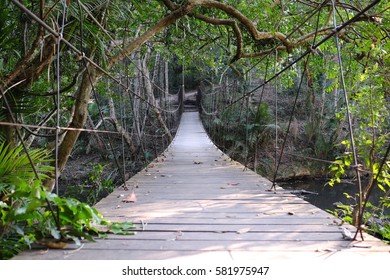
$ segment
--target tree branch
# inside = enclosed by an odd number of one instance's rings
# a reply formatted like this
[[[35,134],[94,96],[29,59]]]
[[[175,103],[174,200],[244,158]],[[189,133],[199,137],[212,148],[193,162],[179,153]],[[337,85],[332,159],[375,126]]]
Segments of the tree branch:
[[[215,9],[222,11],[231,17],[231,19],[218,19],[203,15],[191,12],[187,15],[213,25],[221,25],[230,26],[233,30],[235,34],[237,42],[237,48],[235,56],[232,58],[231,63],[236,61],[241,58],[251,58],[264,56],[276,50],[278,50],[290,52],[292,49],[307,43],[315,37],[313,36],[324,35],[328,35],[333,32],[333,28],[329,27],[324,28],[316,32],[306,34],[292,41],[285,34],[278,32],[265,32],[259,31],[255,25],[255,23],[235,8],[233,6],[213,0],[189,0],[185,3],[190,3],[193,5],[192,9],[196,7],[203,7]],[[238,25],[237,20],[248,31],[254,40],[258,42],[261,41],[273,39],[280,41],[283,44],[273,48],[259,52],[249,53],[243,53],[243,42],[242,31]],[[174,3],[170,0],[161,0],[168,9],[175,12],[183,7]],[[345,9],[357,12],[359,12],[359,9],[351,5],[337,1],[336,5]],[[299,3],[313,7],[318,8],[319,5],[324,5],[324,4],[309,0],[306,1],[298,0]],[[375,21],[373,16],[364,14],[356,21]],[[347,32],[344,31],[339,34],[343,35]],[[325,3],[325,5],[331,5],[331,3]]]
[[[292,45],[293,49],[311,42],[315,36],[324,35],[328,35],[334,32],[333,28],[332,27],[328,27],[317,31],[318,32],[314,32],[306,34],[298,38],[291,43],[291,47]],[[259,52],[247,53],[242,54],[242,58],[260,58],[265,56],[277,50],[278,51],[286,51],[286,46],[282,45],[279,45],[279,46],[265,50]],[[339,36],[342,37],[349,32],[345,29],[344,30],[339,32]]]
[[[221,19],[217,19],[205,16],[204,15],[194,14],[191,13],[190,16],[203,21],[210,24],[215,25],[221,25],[230,26],[235,34],[236,40],[237,40],[236,44],[236,48],[237,47],[235,56],[232,58],[231,63],[238,60],[242,57],[243,49],[243,39],[241,31],[237,24],[234,20]]]
[[[178,8],[173,11],[168,15],[159,21],[152,27],[140,36],[123,48],[123,51],[108,60],[108,69],[115,65],[120,61],[139,48],[145,43],[158,33],[179,19],[190,13],[192,9],[196,6],[197,0],[190,0]],[[164,2],[170,2],[168,1],[163,1]]]

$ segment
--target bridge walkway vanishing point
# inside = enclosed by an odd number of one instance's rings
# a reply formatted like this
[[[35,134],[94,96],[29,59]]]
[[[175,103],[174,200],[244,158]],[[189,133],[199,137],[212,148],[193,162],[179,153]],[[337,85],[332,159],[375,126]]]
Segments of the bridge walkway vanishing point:
[[[364,263],[389,260],[390,247],[372,236],[365,234],[365,241],[349,241],[342,238],[340,220],[279,187],[276,193],[267,191],[272,186],[271,182],[249,170],[244,170],[242,165],[232,160],[215,147],[208,137],[201,124],[198,113],[185,111],[176,137],[167,150],[145,169],[138,173],[127,182],[127,191],[123,188],[119,188],[95,206],[110,221],[133,221],[136,226],[136,235],[111,235],[96,242],[85,242],[81,249],[75,247],[64,250],[35,250],[23,252],[14,259],[79,259],[94,260],[98,259],[125,260],[198,260],[205,263],[209,261],[248,260],[323,260],[332,259],[344,264],[346,259],[351,260],[364,258]],[[124,198],[128,197],[133,188],[137,198],[136,203],[123,203]],[[348,225],[341,225],[353,231],[355,229]]]

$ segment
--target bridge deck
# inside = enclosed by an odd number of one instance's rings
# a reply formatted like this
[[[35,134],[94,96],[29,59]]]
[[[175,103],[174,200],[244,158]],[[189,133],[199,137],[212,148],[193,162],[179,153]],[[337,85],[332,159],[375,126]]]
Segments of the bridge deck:
[[[200,123],[198,114],[187,112],[183,116],[177,135],[168,149],[155,161],[127,182],[128,190],[119,189],[95,205],[107,219],[114,221],[133,221],[136,225],[136,234],[128,236],[110,235],[106,238],[93,243],[87,241],[81,249],[72,248],[65,250],[29,251],[19,254],[15,259],[82,259],[171,260],[176,259],[220,260],[252,260],[261,259],[272,260],[339,259],[343,262],[347,259],[364,257],[364,261],[389,259],[390,247],[371,236],[365,235],[365,242],[354,242],[343,240],[338,219],[279,187],[276,193],[267,191],[271,185],[269,181],[249,170],[244,171],[243,166],[231,160],[212,144]],[[121,201],[128,196],[133,187],[138,200],[134,203],[125,203]]]

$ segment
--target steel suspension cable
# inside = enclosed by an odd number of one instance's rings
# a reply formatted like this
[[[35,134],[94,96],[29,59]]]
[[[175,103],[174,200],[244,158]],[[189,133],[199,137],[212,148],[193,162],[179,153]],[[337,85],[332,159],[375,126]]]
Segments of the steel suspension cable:
[[[276,166],[272,182],[272,186],[271,186],[270,190],[275,190],[276,192],[276,179],[285,147],[293,119],[296,107],[299,95],[301,91],[302,86],[305,74],[307,70],[307,67],[310,56],[308,56],[305,61],[304,64],[304,70],[302,74],[298,88],[295,97],[288,124],[285,135],[283,141],[280,153],[277,162],[275,156]]]
[[[55,171],[54,178],[54,185],[57,196],[59,195],[59,176],[60,172],[59,167],[59,146],[60,138],[59,140],[60,126],[60,120],[61,114],[60,110],[61,100],[61,91],[60,93],[61,85],[61,76],[60,56],[61,42],[63,38],[63,34],[65,25],[65,20],[67,9],[67,3],[63,0],[62,3],[63,6],[61,23],[58,40],[57,44],[56,65],[57,92],[56,95],[56,119],[55,142],[55,162],[54,167]],[[57,218],[59,224],[60,218],[60,210],[57,206]]]
[[[122,176],[124,184],[123,187],[126,188],[126,171],[125,142],[124,135],[125,131],[127,134],[127,124],[125,118],[126,111],[125,110],[126,106],[125,105],[123,92],[119,91],[120,97],[119,95],[120,103],[120,111],[121,121],[123,129],[123,133],[121,133],[121,138],[122,152],[121,150],[122,156]],[[126,74],[126,83],[128,87],[128,77]],[[122,68],[120,71],[120,75],[122,78]]]
[[[62,77],[60,69],[61,69],[60,60],[60,55],[61,43],[63,38],[63,34],[65,25],[65,20],[67,9],[67,5],[65,0],[61,0],[63,6],[61,23],[57,45],[56,64],[56,76],[57,82],[56,105],[56,119],[55,142],[55,179],[54,177],[55,182],[55,186],[56,194],[59,195],[59,181],[58,183],[60,173],[58,164],[59,164],[58,158],[59,156],[59,146],[60,138],[59,140],[60,126],[60,120],[61,114],[60,116],[61,94],[60,90],[61,88],[61,77]],[[58,214],[59,216],[59,211]]]
[[[300,82],[297,91],[294,101],[289,120],[285,135],[283,141],[280,153],[278,159],[276,163],[276,166],[270,190],[275,190],[276,192],[276,180],[278,172],[284,151],[287,140],[290,130],[290,129],[293,119],[299,95],[301,91],[303,80],[307,71],[308,64],[310,56],[309,54],[304,62],[304,70],[301,76]],[[320,15],[321,9],[320,10],[319,8],[317,17],[315,35],[313,39],[312,45],[314,45],[318,34],[319,26]],[[275,155],[275,160],[276,162],[277,155]],[[277,151],[277,149],[275,149],[275,154]],[[277,142],[276,140],[276,144],[277,146]],[[277,107],[276,110],[277,112]],[[277,126],[276,129],[277,131]]]
[[[257,155],[258,137],[259,137],[257,133],[256,137],[255,146],[255,147],[254,166],[253,164],[255,172],[258,172],[256,171],[257,167]],[[260,109],[262,104],[263,104],[263,99],[265,90],[265,86],[263,86],[261,90],[259,104],[257,108],[257,112],[259,112]],[[267,56],[266,64],[264,74],[264,80],[266,80],[268,75],[269,61],[269,56]]]
[[[96,91],[93,83],[91,77],[88,67],[85,60],[83,59],[85,69],[86,69],[88,76],[89,79],[91,84],[93,96],[94,96],[95,100],[104,129],[107,131],[107,128],[105,123],[100,105],[98,101]],[[115,152],[114,149],[111,139],[110,134],[104,134],[107,135],[109,146],[112,152],[116,166],[117,166],[118,172],[121,176],[123,183],[124,187],[126,183],[125,176],[125,166],[123,163],[123,170],[121,170],[120,165]],[[81,37],[80,44],[82,50],[83,48],[83,20],[84,19],[80,18],[80,31]],[[80,13],[80,17],[82,17],[82,8],[86,8],[79,0],[78,2],[77,0]],[[94,19],[99,26],[100,27],[101,26],[99,22],[89,13],[87,9],[86,9],[87,13]],[[122,145],[124,145],[124,138],[123,134],[118,131],[119,132],[117,133],[121,135]],[[122,150],[122,155],[124,161],[124,154]]]
[[[275,117],[274,123],[275,127],[275,141],[274,148],[275,168],[275,175],[279,166],[279,162],[275,159],[277,159],[278,147],[278,84],[276,79],[275,84],[275,90],[274,88],[275,95],[274,99],[275,105],[275,113],[274,117]],[[277,66],[278,52],[276,48],[274,56],[274,76],[277,72]],[[276,187],[274,185],[275,183],[273,182],[271,189]]]
[[[335,37],[339,67],[340,77],[342,85],[342,90],[343,92],[346,111],[346,115],[348,124],[350,141],[354,164],[358,185],[359,190],[358,207],[358,216],[360,217],[362,214],[362,203],[363,205],[362,197],[363,193],[362,189],[362,185],[359,167],[353,132],[352,120],[347,91],[345,82],[343,62],[341,55],[341,50],[338,36],[338,32],[336,32]],[[334,29],[337,30],[336,10],[334,0],[332,0],[332,4],[333,14],[332,12],[333,19]],[[361,226],[361,222],[360,220],[355,234],[354,238],[355,240],[359,232],[362,240],[364,240],[362,231]]]

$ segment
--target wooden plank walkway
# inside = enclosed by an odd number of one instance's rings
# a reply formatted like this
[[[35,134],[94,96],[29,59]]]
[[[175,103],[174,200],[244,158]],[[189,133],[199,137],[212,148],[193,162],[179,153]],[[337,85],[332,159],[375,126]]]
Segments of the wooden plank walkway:
[[[105,239],[84,243],[82,249],[52,250],[45,251],[35,250],[21,253],[15,259],[78,259],[169,260],[219,260],[295,260],[332,259],[341,261],[359,259],[364,256],[364,261],[390,260],[390,247],[374,237],[365,234],[365,242],[354,242],[343,240],[339,220],[285,190],[278,188],[276,193],[267,191],[271,185],[269,181],[233,161],[216,148],[206,135],[196,112],[186,112],[183,116],[177,135],[167,150],[144,170],[137,174],[127,182],[128,192],[122,188],[115,191],[95,206],[110,221],[133,221],[136,225],[136,234],[128,236],[110,235]],[[130,193],[133,187],[137,197],[137,203],[125,203],[121,201]]]

